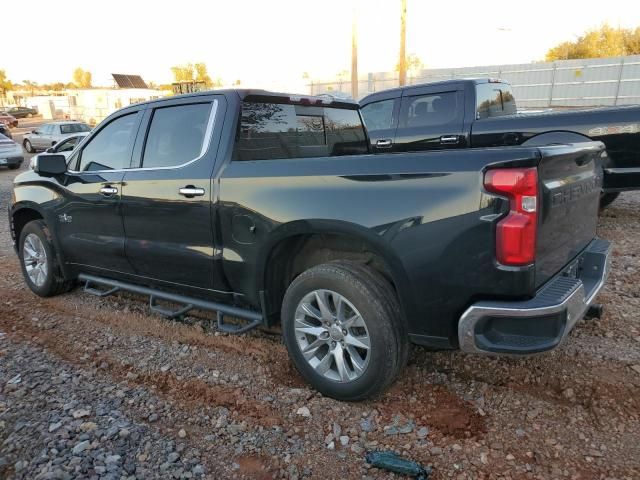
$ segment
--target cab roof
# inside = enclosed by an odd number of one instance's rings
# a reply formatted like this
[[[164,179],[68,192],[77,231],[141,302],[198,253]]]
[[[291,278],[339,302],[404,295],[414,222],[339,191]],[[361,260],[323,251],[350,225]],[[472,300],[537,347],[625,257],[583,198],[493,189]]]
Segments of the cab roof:
[[[326,106],[347,109],[358,109],[359,105],[357,102],[343,99],[337,99],[328,95],[316,96],[278,92],[274,92],[260,89],[218,89],[177,95],[138,103],[134,105],[152,104],[172,99],[188,98],[216,94],[214,95],[237,96],[242,101],[248,101],[270,103],[276,103],[297,104],[313,106]]]

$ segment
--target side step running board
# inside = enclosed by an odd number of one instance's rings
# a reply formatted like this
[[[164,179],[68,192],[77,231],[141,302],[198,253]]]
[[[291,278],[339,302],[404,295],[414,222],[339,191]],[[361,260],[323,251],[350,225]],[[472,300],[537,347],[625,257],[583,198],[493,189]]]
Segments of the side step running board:
[[[78,279],[85,282],[84,292],[101,297],[105,297],[122,290],[149,296],[150,300],[149,306],[152,311],[156,313],[171,319],[180,319],[192,309],[197,309],[216,312],[217,316],[217,328],[221,331],[231,334],[241,334],[265,324],[263,315],[261,313],[229,305],[162,291],[147,287],[141,286],[88,274],[79,274]],[[164,300],[170,302],[185,305],[173,311],[158,305],[157,300]],[[229,316],[248,321],[246,325],[229,324],[224,322],[224,316]],[[106,290],[99,290],[98,286],[106,287]]]

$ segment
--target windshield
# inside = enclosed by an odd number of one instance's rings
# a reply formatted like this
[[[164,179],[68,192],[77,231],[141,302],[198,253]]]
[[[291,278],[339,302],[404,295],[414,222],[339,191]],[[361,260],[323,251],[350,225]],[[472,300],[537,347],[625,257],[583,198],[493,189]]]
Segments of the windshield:
[[[60,125],[61,134],[80,133],[84,132],[88,132],[92,129],[86,124],[82,123],[76,123],[72,124],[66,124]]]

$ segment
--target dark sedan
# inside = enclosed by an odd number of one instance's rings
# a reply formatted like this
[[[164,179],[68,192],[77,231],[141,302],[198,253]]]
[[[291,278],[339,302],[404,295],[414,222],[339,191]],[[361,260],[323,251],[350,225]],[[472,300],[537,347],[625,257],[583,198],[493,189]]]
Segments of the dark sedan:
[[[24,107],[12,107],[6,111],[11,115],[16,118],[29,118],[33,116],[38,115],[38,110],[34,108]]]

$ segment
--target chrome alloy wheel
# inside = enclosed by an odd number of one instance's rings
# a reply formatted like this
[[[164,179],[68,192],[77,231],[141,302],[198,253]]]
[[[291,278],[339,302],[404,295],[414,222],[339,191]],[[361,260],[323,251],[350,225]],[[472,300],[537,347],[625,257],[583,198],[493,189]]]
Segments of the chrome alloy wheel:
[[[299,303],[296,309],[294,327],[298,347],[309,365],[319,374],[328,379],[342,383],[356,380],[365,372],[371,355],[371,343],[369,334],[364,320],[353,304],[343,296],[330,290],[319,289],[308,293]]]
[[[23,260],[26,271],[32,283],[38,287],[41,287],[47,281],[48,269],[46,251],[42,242],[38,236],[30,232],[25,238],[23,246]]]

